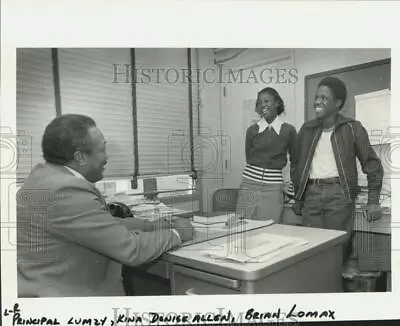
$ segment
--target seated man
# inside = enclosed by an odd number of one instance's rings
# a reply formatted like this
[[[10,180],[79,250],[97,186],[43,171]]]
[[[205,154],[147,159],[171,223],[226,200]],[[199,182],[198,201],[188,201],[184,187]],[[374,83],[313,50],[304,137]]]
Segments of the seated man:
[[[189,222],[180,219],[172,225],[164,228],[133,219],[119,219],[111,215],[101,194],[94,184],[103,178],[104,168],[107,162],[106,143],[102,134],[92,119],[86,116],[73,114],[57,117],[46,127],[42,142],[43,157],[47,163],[36,165],[26,179],[17,196],[17,223],[18,297],[97,296],[124,295],[121,277],[121,264],[135,267],[156,259],[165,252],[192,238],[193,230]]]

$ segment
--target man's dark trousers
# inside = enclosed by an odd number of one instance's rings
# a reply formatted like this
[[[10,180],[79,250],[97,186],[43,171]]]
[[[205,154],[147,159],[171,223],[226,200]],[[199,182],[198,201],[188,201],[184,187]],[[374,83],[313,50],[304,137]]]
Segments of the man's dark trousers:
[[[338,183],[331,184],[308,184],[305,192],[304,203],[302,213],[304,221],[304,226],[326,229],[342,230],[348,232],[349,239],[344,243],[343,262],[346,263],[352,254],[352,235],[354,220],[354,202],[345,198],[342,186]]]

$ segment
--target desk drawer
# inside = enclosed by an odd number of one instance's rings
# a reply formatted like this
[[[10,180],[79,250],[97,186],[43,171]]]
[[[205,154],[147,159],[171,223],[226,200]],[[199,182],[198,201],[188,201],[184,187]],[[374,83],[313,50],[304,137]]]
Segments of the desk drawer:
[[[241,282],[240,281],[209,273],[185,267],[177,265],[173,265],[171,269],[171,279],[172,293],[176,295],[199,295],[222,294],[239,294]]]

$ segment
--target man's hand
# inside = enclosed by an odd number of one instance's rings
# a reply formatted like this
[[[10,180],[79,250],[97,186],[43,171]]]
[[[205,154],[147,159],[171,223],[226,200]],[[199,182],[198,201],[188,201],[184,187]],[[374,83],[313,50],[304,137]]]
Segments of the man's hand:
[[[299,201],[297,201],[292,205],[292,209],[295,214],[299,216],[303,215],[302,214],[302,211],[303,203]]]
[[[160,219],[152,221],[146,221],[145,227],[145,231],[147,232],[158,231],[156,230],[167,229],[171,229],[172,227],[172,223],[170,219],[161,217]]]
[[[381,205],[369,204],[367,207],[367,212],[366,210],[367,216],[367,220],[371,222],[372,222],[376,221],[380,219],[382,215],[382,210],[380,206]]]
[[[182,218],[177,218],[176,220],[172,222],[172,228],[176,230],[178,232],[182,242],[184,242],[192,240],[194,236],[194,230],[192,225],[190,221],[186,219]]]

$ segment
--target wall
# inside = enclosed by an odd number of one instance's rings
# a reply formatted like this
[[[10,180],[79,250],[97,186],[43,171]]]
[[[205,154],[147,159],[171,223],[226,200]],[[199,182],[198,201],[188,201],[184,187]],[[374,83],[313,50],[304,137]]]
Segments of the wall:
[[[231,69],[246,69],[254,71],[257,74],[262,68],[269,67],[273,67],[279,65],[279,62],[285,62],[293,60],[294,54],[294,50],[289,48],[266,48],[262,49],[259,48],[247,49],[231,60],[226,61],[223,60],[238,54],[241,49],[229,49],[221,50],[214,56],[218,62],[223,61],[221,64],[225,72]],[[286,104],[289,104],[285,113],[285,120],[291,123],[295,123],[296,115],[293,107],[292,109],[290,103],[294,103],[294,92],[291,98],[284,99]],[[256,87],[258,91],[267,86],[275,87],[273,83],[268,85],[260,83]],[[243,121],[238,121],[239,125],[243,125]],[[291,67],[285,66],[285,68],[293,68]]]
[[[272,58],[280,57],[293,52],[293,49],[287,48],[253,48],[251,49],[226,49],[219,51],[215,54],[215,59],[223,64],[225,68],[229,68],[244,67],[262,64],[264,60],[269,60]],[[227,60],[229,58],[233,59]]]
[[[294,59],[294,66],[297,70],[298,74],[298,80],[295,86],[293,97],[293,102],[297,104],[294,110],[295,114],[293,116],[289,111],[287,119],[295,124],[298,129],[304,121],[304,79],[307,75],[345,67],[383,59],[390,57],[390,49],[288,49],[281,49],[248,49],[244,51],[237,57],[224,63],[224,69],[239,67],[245,67],[253,65],[259,65],[263,62],[267,62],[275,58],[283,57],[287,55],[292,55]],[[241,49],[225,49],[219,51],[215,57],[218,60],[223,60],[232,56],[239,52]]]
[[[224,174],[223,159],[223,137],[228,136],[224,129],[221,137],[216,136],[223,130],[222,113],[222,85],[217,82],[211,83],[207,83],[201,80],[200,105],[200,122],[201,128],[212,135],[218,147],[216,150],[207,137],[201,136],[202,142],[202,165],[203,171],[200,175],[199,186],[201,193],[200,207],[202,211],[212,211],[212,196],[215,190],[224,187],[224,178],[227,178],[227,174]],[[257,67],[269,60],[293,54],[293,49],[247,49],[238,56],[231,60],[222,63],[223,69],[248,68],[248,65]],[[214,60],[220,61],[233,56],[238,53],[242,49],[225,49],[214,55],[212,49],[197,49],[199,59],[198,64],[199,68],[203,71],[208,68],[219,69],[221,65],[216,65]],[[232,158],[237,157],[235,150],[243,151],[243,147],[238,148],[237,144],[230,143],[230,155]],[[286,118],[291,122],[295,119],[294,111],[291,111]],[[233,121],[233,125],[243,126],[243,121]],[[209,164],[212,162],[216,164]]]
[[[222,188],[223,184],[221,149],[221,139],[219,135],[221,130],[221,86],[217,83],[208,83],[200,78],[200,91],[199,112],[200,128],[199,133],[194,140],[197,144],[196,148],[201,148],[202,154],[201,163],[199,168],[199,179],[198,184],[200,191],[200,210],[205,212],[212,211],[212,195],[216,189]],[[198,65],[199,69],[203,70],[209,68],[215,68],[214,57],[212,49],[197,49]]]
[[[296,111],[296,117],[295,124],[298,129],[304,121],[304,77],[308,75],[330,70],[336,69],[382,59],[389,58],[390,56],[390,50],[386,49],[294,49],[295,66],[298,71],[298,81],[295,86],[295,103],[297,104]]]

